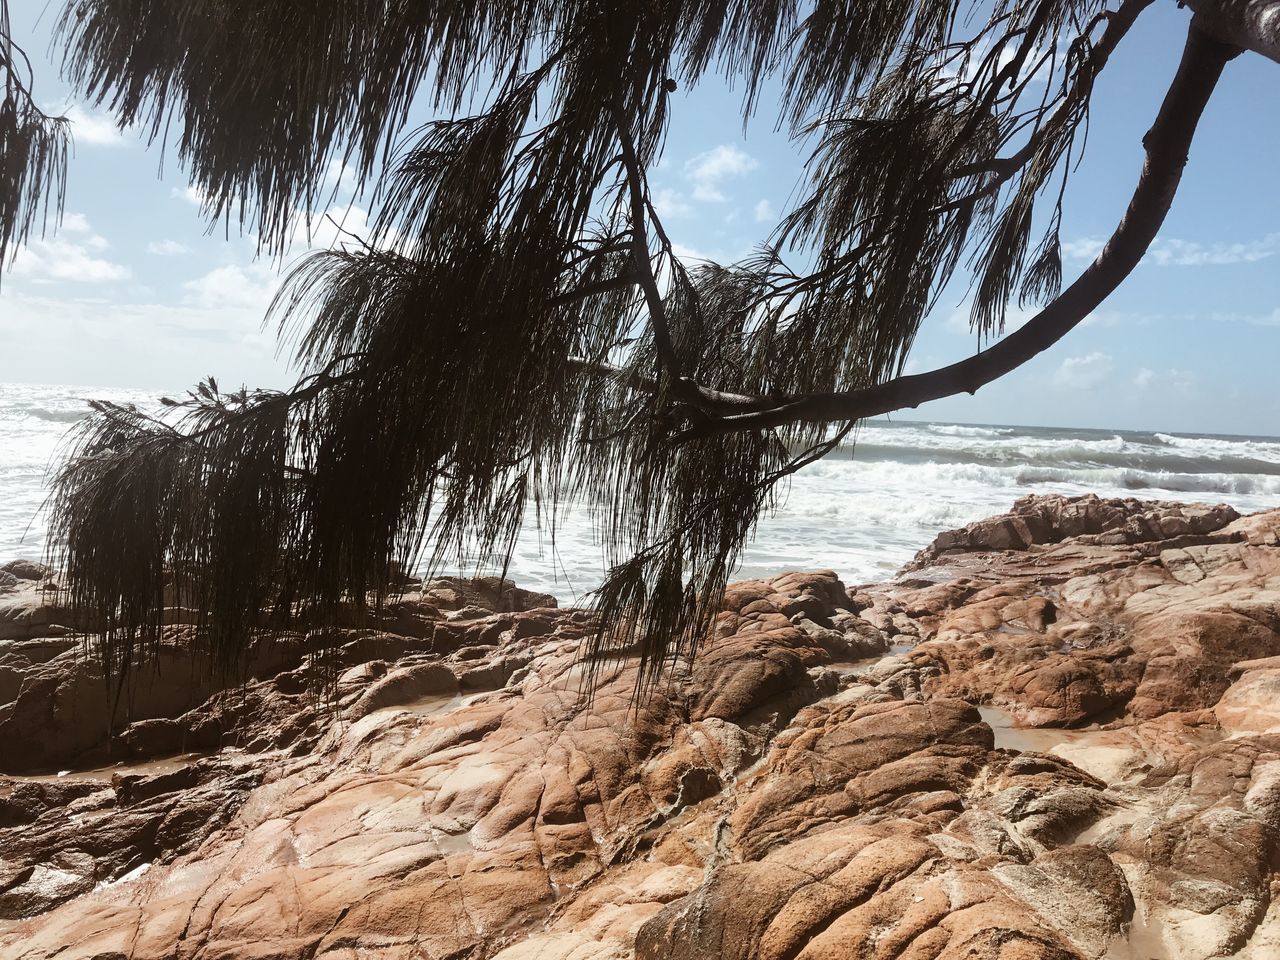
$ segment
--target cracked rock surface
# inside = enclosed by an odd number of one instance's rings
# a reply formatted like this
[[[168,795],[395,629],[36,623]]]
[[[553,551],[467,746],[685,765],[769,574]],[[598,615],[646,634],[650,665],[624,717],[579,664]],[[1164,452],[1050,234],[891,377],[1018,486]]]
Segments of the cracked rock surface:
[[[233,694],[148,689],[110,740],[87,695],[73,717],[74,693],[95,678],[66,636],[14,615],[0,649],[0,733],[55,727],[44,746],[0,744],[0,953],[15,958],[459,958],[515,960],[690,960],[694,958],[1027,960],[1280,957],[1280,510],[1241,518],[1224,507],[1049,497],[1020,500],[1010,514],[942,535],[894,582],[847,588],[829,571],[733,584],[711,640],[695,663],[637,702],[631,665],[601,666],[595,697],[588,699],[580,650],[590,617],[496,582],[424,584],[374,630],[350,630],[326,677],[288,645],[264,652],[253,681]],[[181,662],[184,634],[175,623],[169,655]],[[337,673],[327,704],[316,692]]]

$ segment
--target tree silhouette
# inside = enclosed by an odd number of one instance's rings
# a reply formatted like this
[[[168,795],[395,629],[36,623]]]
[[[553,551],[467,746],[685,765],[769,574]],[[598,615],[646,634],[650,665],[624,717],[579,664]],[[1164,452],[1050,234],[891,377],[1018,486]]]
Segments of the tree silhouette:
[[[1099,256],[1063,289],[1059,230],[1069,177],[1082,152],[1096,80],[1151,0],[848,0],[444,1],[72,0],[57,25],[66,75],[89,99],[158,140],[175,130],[178,153],[211,212],[256,234],[265,252],[282,253],[299,220],[325,202],[325,174],[334,159],[348,163],[376,201],[371,236],[307,256],[291,270],[271,310],[302,372],[293,390],[223,392],[211,378],[162,417],[99,403],[53,485],[51,536],[74,606],[101,626],[98,645],[108,669],[121,674],[159,639],[166,598],[180,597],[200,611],[200,633],[219,664],[230,668],[254,634],[300,617],[319,626],[389,595],[388,569],[458,555],[466,543],[507,557],[528,506],[554,531],[557,503],[590,501],[612,567],[597,596],[596,654],[638,653],[645,682],[703,639],[740,550],[786,476],[832,449],[864,418],[983,386],[1049,347],[1098,306],[1139,263],[1170,208],[1200,115],[1226,63],[1244,49],[1280,60],[1280,0],[1193,0],[1183,57],[1143,143],[1146,155],[1128,206]],[[753,256],[736,264],[683,263],[655,210],[646,176],[660,156],[674,91],[716,74],[743,90],[743,118],[767,109],[812,150],[803,194]],[[972,276],[972,326],[991,346],[958,364],[906,377],[902,368],[922,320],[957,270]],[[1042,306],[1027,324],[1004,336],[1005,313],[1014,301]],[[414,98],[445,118],[405,131]]]

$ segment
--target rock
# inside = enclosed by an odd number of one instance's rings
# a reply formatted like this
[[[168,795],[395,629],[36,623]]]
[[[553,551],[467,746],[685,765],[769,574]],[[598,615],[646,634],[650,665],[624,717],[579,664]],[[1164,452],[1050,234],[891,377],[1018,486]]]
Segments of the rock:
[[[941,534],[904,569],[910,572],[926,568],[941,558],[961,552],[1023,550],[1033,545],[1059,542],[1070,537],[1082,543],[1130,544],[1167,540],[1184,535],[1208,535],[1239,519],[1239,513],[1225,505],[1212,506],[1127,499],[1102,499],[1092,494],[1080,497],[1048,496],[1028,496],[1016,501],[1009,514],[978,521],[962,529]]]
[[[20,580],[38,581],[48,579],[53,576],[54,571],[48,565],[25,559],[16,559],[0,564],[0,572],[6,573]]]
[[[35,579],[15,576],[15,582],[0,592],[0,642],[7,640],[19,640],[64,635],[76,624],[70,610],[60,604],[56,590],[46,590],[44,582]]]
[[[1274,668],[1249,670],[1228,688],[1214,707],[1214,713],[1221,727],[1231,736],[1254,734],[1280,734],[1280,665]]]
[[[422,601],[446,611],[455,611],[469,606],[491,613],[519,612],[541,608],[555,608],[558,604],[553,596],[519,588],[512,581],[493,577],[481,577],[470,579],[439,577],[424,583],[421,588]]]
[[[1280,666],[1280,511],[1236,519],[1225,508],[1050,497],[1020,500],[1010,515],[941,536],[898,581],[847,588],[829,570],[732,584],[700,658],[636,700],[635,664],[597,664],[593,691],[581,655],[590,615],[552,607],[504,582],[432,581],[391,620],[343,629],[330,662],[260,660],[252,683],[185,705],[154,695],[112,743],[140,755],[196,749],[218,752],[79,776],[0,779],[0,949],[5,958],[160,957],[386,958],[695,958],[1059,960],[1129,956],[1186,960],[1233,955],[1260,960],[1280,941],[1280,740],[1275,713]],[[34,738],[42,716],[60,743],[78,661],[62,639],[29,639],[0,646],[0,715]]]
[[[458,686],[458,680],[453,671],[440,664],[427,663],[389,671],[386,675],[372,683],[352,706],[347,709],[346,715],[349,719],[356,720],[376,710],[407,704],[427,696],[456,693]]]

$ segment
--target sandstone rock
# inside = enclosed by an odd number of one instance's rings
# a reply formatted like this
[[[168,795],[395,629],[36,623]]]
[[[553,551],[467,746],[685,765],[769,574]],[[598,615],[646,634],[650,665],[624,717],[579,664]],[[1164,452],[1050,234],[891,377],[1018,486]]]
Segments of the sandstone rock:
[[[1280,665],[1275,668],[1247,670],[1243,676],[1230,686],[1214,707],[1215,716],[1223,729],[1231,736],[1268,733],[1280,734]]]
[[[1228,506],[1142,501],[1131,499],[1102,499],[1092,494],[1080,497],[1030,496],[1017,500],[1009,514],[975,522],[960,530],[944,532],[919,554],[905,570],[920,570],[944,557],[958,552],[1024,550],[1033,545],[1051,543],[1070,538],[1086,543],[1130,544],[1168,540],[1181,535],[1205,535],[1220,530],[1239,519],[1239,514]]]
[[[1280,511],[1236,520],[1223,508],[1038,497],[991,523],[940,537],[923,567],[894,582],[847,589],[828,571],[733,584],[700,659],[636,702],[634,664],[598,665],[593,693],[579,653],[591,619],[519,594],[508,584],[435,581],[404,602],[404,634],[364,625],[343,631],[329,661],[264,664],[244,689],[137,715],[116,740],[139,754],[200,748],[219,753],[88,777],[0,779],[0,927],[0,956],[20,958],[400,958],[848,958],[891,960],[1268,957],[1280,934],[1273,893],[1280,881],[1280,737],[1271,718],[1280,659]],[[58,722],[79,662],[64,641],[45,638],[0,647],[0,690],[15,694],[0,713],[35,737],[40,716]]]
[[[70,611],[59,603],[56,591],[46,590],[44,582],[33,578],[17,577],[15,582],[0,593],[0,641],[25,639],[64,635],[76,624]]]
[[[9,574],[19,580],[39,581],[50,578],[54,571],[45,564],[25,559],[17,559],[0,564],[0,572]]]

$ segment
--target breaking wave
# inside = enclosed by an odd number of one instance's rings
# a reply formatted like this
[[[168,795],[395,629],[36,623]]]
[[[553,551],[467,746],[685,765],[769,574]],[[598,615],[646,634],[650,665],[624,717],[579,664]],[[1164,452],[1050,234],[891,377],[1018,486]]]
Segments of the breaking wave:
[[[795,474],[777,513],[762,519],[741,560],[739,576],[770,575],[784,569],[833,568],[848,584],[888,578],[940,531],[1008,510],[1015,499],[1031,493],[1092,494],[1173,500],[1227,502],[1243,513],[1280,505],[1280,439],[1273,437],[1229,437],[1123,431],[886,421],[863,424],[853,444]],[[134,391],[0,384],[0,560],[42,555],[44,528],[39,512],[46,469],[69,428],[87,413],[86,399],[96,397],[153,407],[156,396]],[[554,542],[538,536],[532,517],[516,545],[508,574],[526,587],[554,593],[563,603],[580,602],[601,580],[606,565],[585,507],[569,504],[562,508]],[[479,556],[459,573],[497,572]]]

